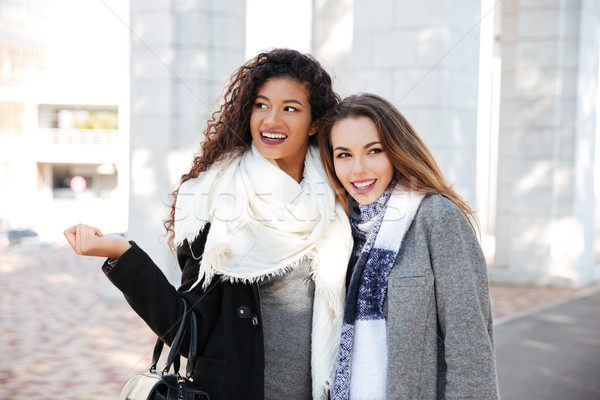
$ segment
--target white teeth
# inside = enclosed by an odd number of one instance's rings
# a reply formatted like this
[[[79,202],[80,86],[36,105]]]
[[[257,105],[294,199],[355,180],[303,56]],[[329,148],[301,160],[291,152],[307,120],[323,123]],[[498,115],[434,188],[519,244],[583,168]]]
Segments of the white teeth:
[[[360,189],[364,189],[368,187],[374,183],[375,181],[375,179],[372,180],[359,183],[353,183],[356,188]]]
[[[287,136],[283,134],[275,133],[273,133],[261,132],[261,135],[269,139],[285,139]]]

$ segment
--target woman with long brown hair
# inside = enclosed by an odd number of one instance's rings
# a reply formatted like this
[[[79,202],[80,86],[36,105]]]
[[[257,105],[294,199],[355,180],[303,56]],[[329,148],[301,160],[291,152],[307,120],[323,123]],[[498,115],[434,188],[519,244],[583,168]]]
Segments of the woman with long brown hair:
[[[211,116],[200,153],[194,158],[191,170],[182,177],[174,196],[171,213],[165,225],[182,271],[182,285],[177,289],[171,285],[151,259],[135,242],[113,237],[104,237],[99,229],[79,224],[66,230],[65,235],[77,254],[108,257],[102,268],[113,284],[122,291],[130,305],[165,342],[170,343],[175,335],[173,328],[183,313],[182,296],[187,300],[199,320],[198,349],[193,377],[212,399],[293,399],[328,398],[332,381],[343,315],[345,271],[352,246],[350,228],[342,206],[329,185],[315,145],[318,125],[325,112],[340,100],[333,90],[330,76],[313,57],[292,50],[277,49],[257,55],[232,74],[221,108]]]
[[[348,97],[330,111],[323,120],[318,137],[322,160],[332,184],[348,210],[354,238],[354,250],[350,261],[347,299],[333,390],[332,399],[494,399],[498,398],[491,310],[485,258],[477,240],[474,213],[446,181],[432,155],[411,125],[391,103],[376,95],[363,94]]]

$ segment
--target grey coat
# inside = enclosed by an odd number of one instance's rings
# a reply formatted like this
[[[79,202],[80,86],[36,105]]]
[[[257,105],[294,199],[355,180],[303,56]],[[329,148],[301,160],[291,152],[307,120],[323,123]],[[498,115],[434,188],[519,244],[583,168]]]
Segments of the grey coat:
[[[493,338],[492,317],[485,259],[476,237],[466,218],[455,204],[441,195],[429,195],[424,198],[410,227],[406,234],[389,278],[386,303],[388,322],[388,354],[387,399],[499,399],[498,393]]]

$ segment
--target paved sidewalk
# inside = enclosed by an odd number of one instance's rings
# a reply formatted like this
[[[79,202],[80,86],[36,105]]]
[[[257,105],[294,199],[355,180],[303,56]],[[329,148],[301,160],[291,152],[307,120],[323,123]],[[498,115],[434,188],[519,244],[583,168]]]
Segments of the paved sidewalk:
[[[583,400],[600,399],[600,291],[590,295],[532,312],[525,316],[512,319],[496,327],[495,331],[498,375],[500,391],[503,400]]]
[[[76,256],[69,247],[41,249],[32,254],[21,252],[0,252],[0,399],[7,400],[36,399],[46,400],[59,399],[95,400],[116,399],[121,389],[129,378],[146,370],[149,366],[155,335],[124,301],[110,301],[104,297],[107,281],[100,269],[102,259]],[[598,290],[600,284],[590,288],[574,289],[537,288],[492,285],[491,289],[496,323],[500,325],[514,316],[545,304],[575,296],[590,290]]]
[[[593,293],[600,290],[600,282],[586,287],[577,288],[540,287],[534,286],[492,284],[490,287],[490,293],[493,303],[493,311],[494,319],[497,325],[517,316],[524,312],[528,313],[540,307],[546,307],[555,303],[563,301],[589,293]]]
[[[124,301],[106,301],[103,297],[106,279],[100,268],[102,259],[76,256],[70,248],[41,249],[34,255],[19,253],[0,253],[0,399],[9,400],[33,399],[40,400],[60,399],[69,400],[116,399],[121,389],[129,378],[144,371],[150,364],[150,354],[155,338],[152,332]]]

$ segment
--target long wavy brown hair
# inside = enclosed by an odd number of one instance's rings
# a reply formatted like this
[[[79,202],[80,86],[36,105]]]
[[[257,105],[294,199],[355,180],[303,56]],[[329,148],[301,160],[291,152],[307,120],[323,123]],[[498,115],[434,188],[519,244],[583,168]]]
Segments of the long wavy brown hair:
[[[388,156],[395,170],[394,177],[406,190],[428,193],[438,193],[452,201],[462,212],[475,232],[478,231],[479,224],[474,212],[446,181],[433,155],[408,121],[393,104],[381,97],[373,94],[365,93],[347,97],[335,107],[330,110],[322,120],[317,134],[322,161],[329,179],[344,207],[348,210],[347,193],[335,173],[333,154],[333,149],[331,143],[331,132],[335,123],[343,119],[350,118],[367,117],[374,123],[379,133],[383,149]]]
[[[221,105],[210,117],[204,132],[205,139],[193,160],[192,166],[189,172],[181,176],[179,183],[173,192],[170,216],[164,223],[170,249],[175,251],[174,238],[175,208],[178,192],[181,184],[207,170],[215,163],[229,156],[233,156],[251,148],[252,138],[250,130],[250,116],[259,89],[267,80],[275,78],[284,78],[293,80],[304,85],[307,91],[311,112],[312,122],[317,124],[326,112],[340,101],[339,96],[334,92],[331,77],[313,56],[288,49],[276,49],[261,53],[248,61],[232,74],[224,93]],[[309,137],[309,143],[317,145],[316,135]]]

